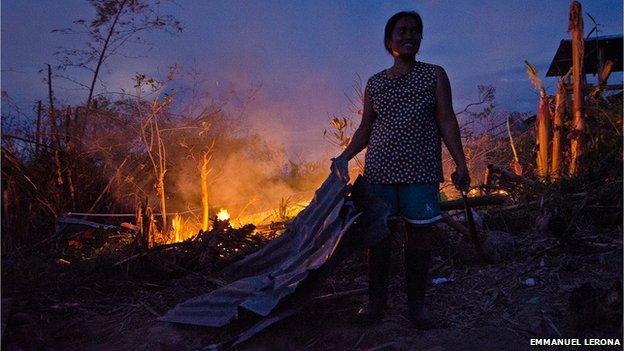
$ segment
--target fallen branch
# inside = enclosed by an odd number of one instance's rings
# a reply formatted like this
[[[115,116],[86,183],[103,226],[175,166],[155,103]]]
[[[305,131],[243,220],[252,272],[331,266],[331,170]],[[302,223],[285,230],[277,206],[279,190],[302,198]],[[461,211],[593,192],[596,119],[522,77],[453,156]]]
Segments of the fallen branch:
[[[501,175],[505,179],[526,184],[532,186],[536,185],[536,182],[532,180],[522,176],[517,175],[514,173],[497,165],[490,164],[486,167],[490,173],[496,173]]]
[[[114,264],[113,266],[118,266],[122,264],[153,253],[156,252],[175,247],[179,247],[190,246],[191,244],[190,242],[186,241],[182,242],[181,242],[156,246],[147,251],[138,253],[122,260]]]
[[[354,296],[366,294],[368,290],[368,288],[359,288],[361,289],[356,289],[339,292],[335,293],[322,295],[312,298],[312,301],[325,301],[333,299],[345,297],[350,296]]]
[[[503,195],[483,195],[485,196],[468,197],[468,203],[471,207],[475,207],[497,205],[501,205],[506,201],[507,197]],[[444,201],[440,203],[440,207],[442,211],[459,210],[464,208],[464,204],[462,199],[455,199],[457,200]]]

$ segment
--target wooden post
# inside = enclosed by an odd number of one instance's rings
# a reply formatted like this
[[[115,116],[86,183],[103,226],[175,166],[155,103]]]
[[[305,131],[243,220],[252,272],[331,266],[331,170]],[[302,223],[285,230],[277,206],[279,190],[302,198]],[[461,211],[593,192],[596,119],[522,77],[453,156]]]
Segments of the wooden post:
[[[551,182],[557,182],[561,176],[562,152],[561,137],[563,122],[563,116],[565,112],[566,101],[567,95],[563,79],[559,79],[557,87],[555,102],[555,110],[553,118],[553,137],[552,146],[551,169]]]
[[[579,160],[583,150],[583,144],[584,122],[582,113],[583,103],[583,59],[584,55],[583,24],[581,4],[577,1],[573,1],[570,6],[569,25],[568,31],[571,33],[572,41],[572,53],[573,99],[572,115],[573,117],[573,129],[571,135],[571,158],[569,166],[569,176],[575,176],[578,172]]]
[[[538,177],[543,180],[548,180],[548,165],[550,126],[550,112],[548,98],[545,94],[541,94],[540,97],[536,119],[536,134],[538,146],[538,150],[536,164],[536,172]]]

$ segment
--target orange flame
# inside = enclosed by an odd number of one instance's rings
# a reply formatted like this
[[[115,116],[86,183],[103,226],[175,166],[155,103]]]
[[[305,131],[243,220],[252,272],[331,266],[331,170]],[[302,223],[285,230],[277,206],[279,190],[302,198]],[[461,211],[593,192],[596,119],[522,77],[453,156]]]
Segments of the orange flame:
[[[217,214],[217,219],[222,221],[229,220],[230,218],[230,216],[227,210],[222,208],[221,208],[219,212]]]
[[[172,220],[172,226],[174,233],[174,242],[180,242],[181,240],[180,233],[181,235],[182,221],[182,217],[178,214],[176,214]]]

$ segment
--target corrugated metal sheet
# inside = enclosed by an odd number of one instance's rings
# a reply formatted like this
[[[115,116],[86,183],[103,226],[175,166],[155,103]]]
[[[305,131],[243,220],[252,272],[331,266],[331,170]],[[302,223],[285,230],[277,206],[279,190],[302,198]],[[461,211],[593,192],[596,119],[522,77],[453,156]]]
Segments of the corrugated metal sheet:
[[[308,206],[297,215],[289,229],[280,237],[267,244],[264,248],[226,268],[221,276],[230,284],[216,290],[181,303],[161,317],[163,321],[215,327],[224,326],[237,318],[240,307],[262,316],[268,316],[287,296],[291,295],[310,274],[324,265],[336,251],[337,247],[360,213],[352,204],[345,204],[345,198],[351,189],[345,180],[331,174],[316,192],[314,198]],[[376,206],[377,216],[367,216],[367,220],[361,220],[365,227],[373,230],[359,232],[348,248],[340,252],[350,253],[358,246],[368,246],[387,234],[385,223],[387,215],[387,209]],[[371,218],[376,218],[378,225],[372,225]]]

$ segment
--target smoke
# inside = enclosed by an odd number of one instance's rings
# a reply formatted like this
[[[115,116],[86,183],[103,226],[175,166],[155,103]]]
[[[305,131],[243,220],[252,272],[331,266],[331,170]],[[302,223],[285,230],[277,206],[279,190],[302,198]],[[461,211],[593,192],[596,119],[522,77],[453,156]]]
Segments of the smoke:
[[[294,157],[288,150],[290,140],[286,137],[294,130],[297,134],[298,124],[287,126],[281,118],[276,117],[272,109],[251,109],[247,106],[237,106],[224,109],[222,104],[214,104],[204,110],[209,111],[203,115],[210,127],[206,133],[199,137],[194,133],[186,133],[182,131],[169,137],[167,156],[169,164],[167,175],[168,193],[172,193],[169,206],[173,212],[199,208],[201,204],[200,162],[202,153],[212,145],[209,179],[209,196],[210,212],[212,217],[220,208],[226,208],[234,218],[278,208],[280,203],[286,200],[291,203],[302,201],[309,201],[314,191],[328,174],[329,162],[322,162],[323,158],[314,158],[312,151],[307,153],[306,157]],[[317,147],[307,146],[308,150],[320,150],[325,147],[319,125]]]
[[[254,59],[240,56],[235,59],[238,67],[211,73],[210,67],[184,67],[174,81],[168,81],[161,91],[172,95],[174,99],[170,130],[167,135],[167,158],[166,189],[169,212],[180,212],[201,207],[201,190],[200,173],[201,155],[212,145],[209,180],[209,200],[211,217],[221,208],[226,208],[234,218],[276,208],[286,200],[290,203],[310,200],[314,190],[318,187],[328,174],[330,158],[340,151],[323,138],[323,130],[327,128],[330,115],[339,111],[348,101],[343,93],[321,99],[318,88],[331,85],[331,76],[317,72],[293,72],[293,76],[286,78],[275,72],[272,79],[263,81],[262,77],[254,76]]]
[[[286,155],[285,149],[277,146],[262,134],[251,134],[231,138],[223,137],[216,144],[210,164],[209,185],[209,200],[211,217],[220,208],[226,208],[233,217],[253,214],[277,208],[284,199],[294,202],[310,200],[313,192],[327,174],[325,166],[309,167],[318,163],[305,161],[291,164]],[[200,207],[201,195],[199,164],[197,159],[188,157],[181,160],[179,154],[175,163],[180,164],[179,168],[173,168],[168,171],[169,182],[173,196],[172,200],[174,211],[181,211]]]

